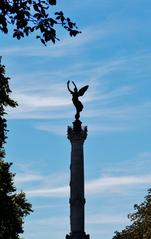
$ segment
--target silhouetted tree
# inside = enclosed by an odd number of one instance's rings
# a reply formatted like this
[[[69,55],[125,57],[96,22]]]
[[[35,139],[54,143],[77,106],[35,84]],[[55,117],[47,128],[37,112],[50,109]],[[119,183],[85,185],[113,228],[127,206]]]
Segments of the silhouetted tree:
[[[7,135],[6,137],[7,131],[7,122],[5,118],[5,107],[9,106],[12,107],[16,107],[17,103],[10,98],[11,91],[9,87],[9,80],[11,79],[5,76],[5,67],[2,65],[0,65],[0,239],[20,239],[19,233],[23,233],[23,229],[24,217],[28,215],[32,211],[31,204],[27,202],[24,192],[17,193],[14,184],[13,180],[15,175],[9,170],[12,164],[4,161],[5,154],[4,145],[6,141]]]
[[[9,95],[10,95],[11,91],[9,87],[9,82],[10,78],[5,76],[5,66],[0,64],[0,158],[1,160],[4,156],[4,149],[3,147],[6,142],[7,135],[6,137],[7,131],[7,122],[5,118],[5,113],[6,115],[5,108],[5,107],[9,106],[12,107],[16,107],[17,105],[17,103],[13,100],[11,99]]]
[[[54,17],[51,16],[52,9],[52,5],[56,5],[56,0],[0,0],[0,30],[4,33],[8,33],[8,26],[10,23],[13,27],[13,37],[19,39],[29,35],[30,33],[34,32],[38,32],[37,36],[45,46],[48,41],[55,43],[56,40],[58,40],[56,33],[56,25],[60,25],[69,32],[70,36],[76,36],[79,32],[77,27],[75,23],[73,23],[70,19],[65,17],[62,11],[56,12],[54,13]]]
[[[134,205],[134,208],[135,212],[131,214],[128,215],[128,217],[133,223],[129,226],[128,226],[123,230],[120,232],[115,232],[116,235],[112,238],[115,239],[151,239],[151,189],[149,189],[148,192],[147,196],[145,197],[145,201],[139,205],[138,204]]]

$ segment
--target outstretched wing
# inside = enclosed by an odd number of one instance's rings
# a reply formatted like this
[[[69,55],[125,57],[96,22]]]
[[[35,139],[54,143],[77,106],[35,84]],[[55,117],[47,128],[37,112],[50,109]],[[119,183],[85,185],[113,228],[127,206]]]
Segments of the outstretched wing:
[[[87,90],[89,86],[87,85],[83,87],[78,91],[78,96],[83,96],[84,94]]]

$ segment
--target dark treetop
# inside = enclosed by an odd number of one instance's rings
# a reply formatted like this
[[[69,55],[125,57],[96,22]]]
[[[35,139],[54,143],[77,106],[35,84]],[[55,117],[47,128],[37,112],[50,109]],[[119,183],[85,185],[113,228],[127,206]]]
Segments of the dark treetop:
[[[87,90],[89,86],[87,85],[83,87],[79,90],[77,88],[74,82],[72,80],[72,82],[74,86],[74,91],[72,91],[69,87],[70,81],[67,82],[67,87],[69,91],[72,95],[72,100],[74,105],[76,109],[75,119],[78,121],[80,117],[80,113],[83,109],[83,105],[82,104],[79,100],[78,97],[83,96],[84,94]]]

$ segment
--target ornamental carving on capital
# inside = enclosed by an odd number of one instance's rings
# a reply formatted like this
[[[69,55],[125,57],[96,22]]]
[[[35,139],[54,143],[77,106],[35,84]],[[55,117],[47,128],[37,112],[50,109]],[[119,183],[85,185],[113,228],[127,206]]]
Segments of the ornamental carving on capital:
[[[76,141],[80,141],[84,142],[84,141],[87,137],[87,126],[82,127],[80,131],[79,131],[74,130],[74,128],[70,126],[68,126],[67,135],[67,137],[71,142],[74,141],[72,142]]]

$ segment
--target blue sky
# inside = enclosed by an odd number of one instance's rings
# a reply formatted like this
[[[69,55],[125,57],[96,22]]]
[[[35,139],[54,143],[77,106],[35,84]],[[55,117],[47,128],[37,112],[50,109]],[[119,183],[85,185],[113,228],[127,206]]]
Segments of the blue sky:
[[[75,109],[72,104],[70,95],[66,88],[66,82],[73,79],[79,87],[89,84],[89,89],[83,97],[83,101],[85,108],[81,115],[82,124],[88,126],[88,137],[85,143],[85,170],[86,192],[86,231],[93,238],[111,239],[115,230],[122,230],[128,223],[127,214],[133,211],[133,204],[142,202],[151,184],[151,151],[149,135],[151,135],[150,123],[151,119],[151,69],[150,65],[151,59],[151,2],[147,0],[135,0],[131,1],[117,0],[73,0],[69,1],[60,1],[54,10],[62,10],[76,22],[82,32],[77,38],[71,38],[63,31],[59,29],[58,36],[62,40],[54,45],[43,46],[32,36],[21,41],[13,40],[10,35],[5,36],[1,34],[0,54],[3,58],[2,62],[7,68],[7,73],[12,79],[11,83],[12,97],[18,101],[19,107],[13,110],[8,109],[8,142],[6,146],[7,160],[13,162],[13,171],[16,172],[15,183],[18,189],[25,191],[29,200],[33,205],[34,213],[26,218],[24,238],[29,239],[53,238],[58,239],[64,238],[69,231],[69,186],[70,144],[66,137],[67,126],[72,124]]]

